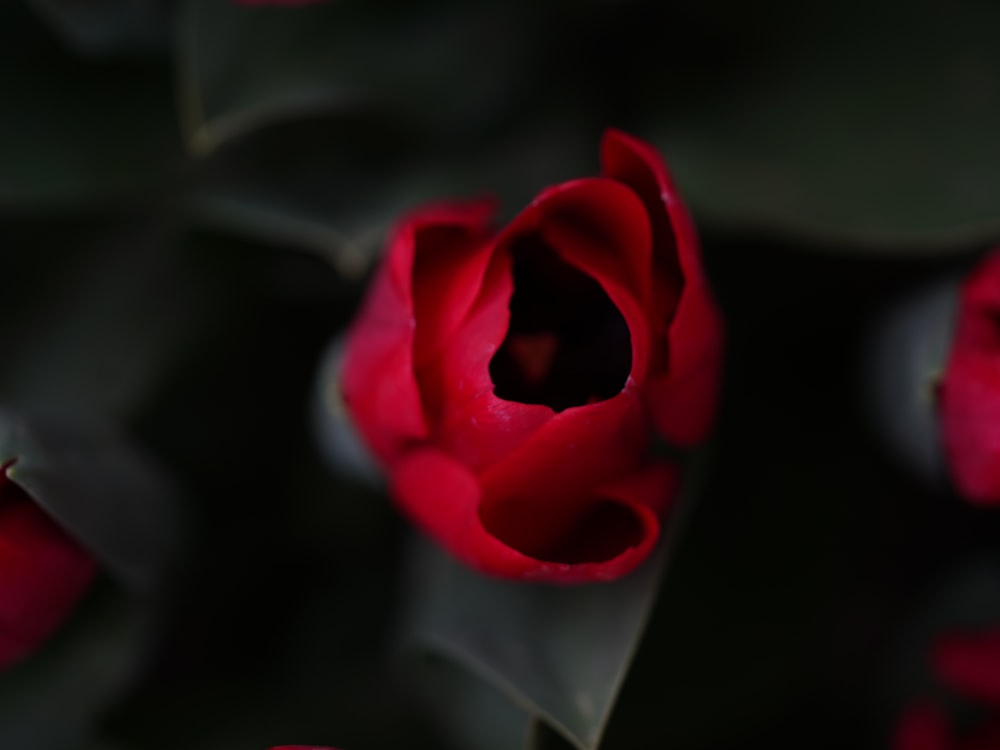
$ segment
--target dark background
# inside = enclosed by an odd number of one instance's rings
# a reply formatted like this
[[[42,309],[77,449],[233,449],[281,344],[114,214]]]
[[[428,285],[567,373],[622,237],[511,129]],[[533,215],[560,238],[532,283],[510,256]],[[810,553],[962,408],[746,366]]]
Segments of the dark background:
[[[821,3],[812,5],[614,1],[408,2],[341,0],[306,8],[248,9],[225,1],[76,3],[39,0],[0,9],[0,181],[0,400],[7,408],[56,412],[69,422],[96,411],[117,421],[178,483],[188,527],[179,571],[164,590],[140,604],[146,623],[128,656],[131,678],[77,722],[67,720],[88,688],[84,675],[49,690],[28,664],[0,678],[0,703],[32,680],[53,736],[34,723],[29,747],[108,750],[261,748],[296,741],[360,748],[447,746],[450,721],[417,700],[393,650],[403,607],[406,527],[381,494],[326,466],[311,427],[320,357],[353,314],[385,230],[401,211],[430,198],[498,194],[506,218],[549,183],[596,172],[598,134],[612,124],[658,145],[692,207],[729,334],[723,403],[707,479],[664,577],[655,610],[601,748],[884,747],[901,707],[926,687],[922,648],[936,624],[988,619],[1000,593],[968,581],[989,578],[1000,521],[893,460],[865,403],[873,325],[901,295],[965,269],[1000,235],[1000,58],[990,37],[1000,13],[992,3]],[[109,579],[80,611],[81,622],[121,595]],[[76,640],[74,620],[55,638],[47,665]],[[543,731],[535,747],[559,747],[564,740]],[[0,710],[0,730],[22,714]]]

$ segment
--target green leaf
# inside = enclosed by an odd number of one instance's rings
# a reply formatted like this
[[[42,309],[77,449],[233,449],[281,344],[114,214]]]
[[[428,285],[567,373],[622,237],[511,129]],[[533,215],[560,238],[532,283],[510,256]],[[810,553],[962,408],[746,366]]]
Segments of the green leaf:
[[[738,230],[771,230],[841,243],[843,252],[945,252],[1000,233],[1000,61],[1000,50],[993,32],[1000,23],[1000,5],[989,3],[941,5],[931,0],[916,0],[905,5],[883,2],[825,2],[806,6],[786,4],[746,32],[753,40],[753,63],[742,54],[720,54],[711,77],[696,68],[660,70],[646,101],[662,103],[657,113],[645,115],[639,130],[661,145],[683,190],[701,218]]]
[[[596,748],[650,611],[663,570],[664,550],[638,571],[613,584],[562,588],[490,580],[468,569],[425,540],[420,540],[407,566],[413,571],[408,593],[414,603],[407,641],[421,649],[451,659],[504,693],[525,715],[546,721],[576,747],[585,750]],[[483,737],[475,747],[489,748],[489,737]]]
[[[132,53],[165,49],[167,37],[166,31],[168,24],[165,4],[159,0],[57,0],[32,0],[32,5],[68,42],[81,52],[87,54]]]
[[[167,479],[120,434],[110,426],[36,417],[28,418],[0,410],[0,457],[18,460],[8,471],[8,476],[27,491],[30,496],[100,561],[102,566],[123,583],[137,590],[147,590],[161,578],[178,544],[178,520],[174,494]]]
[[[403,214],[421,204],[437,200],[461,200],[490,196],[499,199],[500,219],[523,208],[545,186],[597,171],[596,138],[584,130],[568,132],[549,118],[535,119],[502,136],[466,144],[415,142],[410,135],[395,127],[365,117],[326,117],[276,125],[224,144],[203,162],[202,181],[184,204],[195,222],[234,235],[302,249],[324,256],[344,279],[360,280],[377,258],[388,230]]]
[[[530,48],[525,37],[533,27],[525,18],[531,5],[493,0],[485,3],[437,2],[414,4],[389,0],[361,3],[328,3],[294,9],[245,7],[227,0],[187,0],[182,9],[177,38],[182,102],[188,143],[196,154],[207,154],[231,137],[277,120],[318,112],[354,113],[360,110],[379,110],[391,119],[403,117],[411,130],[427,125],[461,129],[502,115],[529,69]]]
[[[437,725],[445,729],[448,746],[456,750],[506,750],[529,746],[536,721],[493,685],[451,660],[432,654],[421,654],[411,666],[413,685],[422,697],[421,706]]]
[[[148,624],[141,610],[119,590],[111,586],[98,584],[86,597],[80,608],[42,648],[14,667],[0,673],[0,747],[38,750],[76,750],[92,736],[97,718],[125,688],[135,669]]]
[[[168,71],[161,64],[132,62],[125,64],[81,60],[71,55],[47,35],[21,4],[5,4],[0,10],[0,47],[5,51],[0,63],[0,99],[4,102],[0,128],[0,206],[23,208],[92,205],[112,200],[134,200],[136,195],[150,192],[176,176],[183,161]]]
[[[528,719],[543,722],[574,747],[585,750],[597,748],[653,606],[670,550],[690,501],[691,489],[697,483],[690,478],[679,506],[666,524],[670,535],[639,570],[613,583],[570,587],[557,587],[499,580],[482,576],[454,560],[428,540],[417,536],[406,562],[406,609],[403,644],[410,653],[432,654],[454,662],[504,695]],[[487,732],[473,743],[465,719],[457,718],[452,731],[470,748],[493,748]],[[535,730],[525,737],[523,747],[532,747],[545,737]],[[506,722],[508,733],[519,731],[521,724]],[[484,706],[484,697],[469,698]]]
[[[168,222],[135,223],[83,222],[52,219],[10,220],[0,216],[0,235],[8,258],[0,284],[0,319],[7,321],[3,359],[0,363],[0,401],[10,406],[86,415],[97,414],[127,421],[138,414],[180,361],[191,355],[191,346],[211,336],[224,316],[238,313],[227,311],[224,290],[203,266],[209,252],[193,252],[189,237]],[[229,273],[239,270],[234,263]]]

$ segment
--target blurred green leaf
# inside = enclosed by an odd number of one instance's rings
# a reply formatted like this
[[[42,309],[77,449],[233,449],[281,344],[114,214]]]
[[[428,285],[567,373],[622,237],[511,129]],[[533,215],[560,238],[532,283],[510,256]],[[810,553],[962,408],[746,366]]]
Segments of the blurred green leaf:
[[[597,746],[652,607],[664,568],[665,546],[638,571],[614,583],[564,588],[489,579],[468,569],[420,537],[407,564],[411,576],[406,591],[411,603],[406,635],[407,645],[452,660],[506,695],[525,715],[546,721],[578,749],[591,750]],[[492,748],[489,737],[483,736],[474,747]],[[462,720],[455,720],[458,730],[464,734]]]
[[[952,343],[957,312],[960,278],[950,276],[895,302],[884,311],[870,335],[865,354],[865,393],[875,427],[903,465],[930,486],[941,486],[947,482],[947,468],[940,434],[938,386],[943,375]]]
[[[31,0],[34,7],[69,43],[84,54],[127,53],[141,53],[166,49],[168,19],[165,0]]]
[[[421,705],[437,724],[447,726],[448,746],[456,750],[510,750],[521,747],[534,747],[531,743],[535,719],[496,687],[453,661],[435,654],[424,654],[413,665],[413,683],[423,698]]]
[[[157,189],[176,176],[183,161],[168,71],[161,64],[132,62],[125,64],[79,60],[57,44],[21,4],[5,4],[0,10],[0,98],[4,103],[0,126],[0,206],[22,208],[91,205],[113,199],[128,200]]]
[[[0,674],[0,747],[38,750],[77,750],[88,745],[99,716],[123,690],[134,673],[144,644],[145,619],[141,610],[123,594],[112,586],[99,584],[85,599],[80,609],[43,648],[24,661]]]
[[[843,242],[843,251],[941,251],[951,242],[996,237],[1000,229],[1000,50],[993,33],[1000,23],[1000,5],[984,2],[943,5],[933,0],[914,0],[904,6],[885,0],[875,3],[837,2],[803,5],[785,4],[743,33],[754,41],[752,57],[722,48],[709,77],[704,70],[663,67],[652,77],[647,103],[658,102],[655,114],[646,105],[638,129],[661,145],[684,192],[700,216],[734,229],[770,230]],[[722,28],[728,19],[721,13],[716,22]]]
[[[507,581],[486,577],[464,566],[422,536],[415,535],[405,561],[405,602],[402,636],[404,654],[441,658],[462,668],[491,688],[487,693],[468,692],[469,710],[486,711],[495,691],[504,696],[522,713],[505,711],[504,734],[523,736],[523,748],[552,747],[551,730],[578,750],[594,750],[598,746],[653,607],[669,557],[707,465],[707,455],[699,455],[690,463],[683,491],[665,525],[666,535],[649,561],[632,574],[612,583],[562,587]],[[494,732],[484,732],[474,743],[468,719],[443,716],[444,722],[462,747],[491,749]],[[459,692],[461,681],[448,677],[448,691]],[[543,722],[549,729],[539,731],[532,722]]]
[[[529,3],[492,0],[484,3],[436,2],[415,4],[393,0],[359,3],[332,2],[297,8],[248,7],[226,0],[187,0],[182,9],[177,38],[181,95],[188,143],[196,154],[208,154],[231,137],[271,122],[308,113],[377,110],[392,118],[404,117],[410,130],[429,124],[455,131],[503,114],[530,67],[532,49],[527,36],[533,31]]]
[[[162,576],[179,543],[176,498],[166,477],[132,447],[124,437],[108,425],[16,415],[0,410],[0,453],[5,459],[16,458],[17,462],[8,470],[8,475],[100,561],[112,575],[130,587],[145,591]]]
[[[536,118],[504,136],[483,142],[436,144],[418,142],[396,125],[387,125],[373,118],[346,116],[337,118],[314,118],[272,126],[225,143],[204,162],[201,184],[188,197],[186,207],[196,222],[231,234],[301,248],[324,256],[345,279],[359,279],[368,271],[381,250],[387,230],[406,212],[427,201],[496,197],[500,205],[499,221],[524,207],[544,186],[597,171],[597,139],[583,129],[568,130],[552,119]]]
[[[133,418],[185,357],[191,356],[194,345],[212,336],[222,318],[239,312],[225,308],[232,296],[205,267],[210,254],[193,246],[193,240],[168,220],[148,223],[44,219],[14,220],[0,220],[0,242],[5,260],[4,276],[0,279],[0,318],[7,322],[4,357],[0,365],[0,400],[9,405],[50,412],[110,416],[124,421]],[[235,263],[227,272],[234,274],[240,270]]]

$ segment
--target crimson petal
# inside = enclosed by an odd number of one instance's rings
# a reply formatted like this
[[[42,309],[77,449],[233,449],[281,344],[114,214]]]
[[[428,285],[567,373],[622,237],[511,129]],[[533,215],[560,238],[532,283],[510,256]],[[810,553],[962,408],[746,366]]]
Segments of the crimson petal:
[[[354,421],[373,451],[384,463],[391,464],[406,446],[427,436],[428,429],[415,372],[415,346],[417,341],[414,290],[414,272],[419,241],[426,232],[466,234],[471,242],[482,235],[489,208],[480,204],[438,206],[424,210],[403,221],[395,231],[385,261],[380,268],[354,325],[348,335],[342,381],[344,400],[351,410]],[[443,325],[452,325],[453,321],[421,293],[421,305]],[[420,336],[426,352],[432,351],[440,344],[434,334]],[[463,281],[471,273],[460,263],[455,269]],[[429,267],[437,268],[432,259]]]
[[[657,429],[669,440],[679,445],[697,444],[706,438],[715,415],[721,371],[723,336],[722,324],[702,267],[700,248],[692,221],[662,160],[652,147],[617,130],[607,130],[602,141],[601,158],[604,173],[627,184],[639,195],[649,212],[654,238],[654,276],[661,286],[654,288],[653,312],[662,325],[669,321],[667,335],[669,344],[666,374],[651,378],[647,383],[647,394]],[[677,268],[682,278],[682,284],[675,292],[663,279],[676,278]],[[676,307],[670,316],[670,306],[676,297]]]
[[[0,467],[0,669],[7,667],[27,655],[52,634],[77,604],[95,576],[96,564],[92,557],[72,539],[17,485],[6,477],[6,467]]]

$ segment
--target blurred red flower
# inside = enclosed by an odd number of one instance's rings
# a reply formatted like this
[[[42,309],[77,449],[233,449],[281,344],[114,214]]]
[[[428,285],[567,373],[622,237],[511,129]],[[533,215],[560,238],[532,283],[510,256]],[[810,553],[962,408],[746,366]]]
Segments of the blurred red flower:
[[[8,462],[0,466],[0,669],[7,667],[29,654],[54,632],[81,598],[96,573],[95,561],[51,519],[6,473],[13,462]]]
[[[941,412],[944,443],[951,472],[959,491],[971,501],[987,504],[1000,503],[1000,249],[988,256],[975,268],[962,285],[955,333],[941,388]]]
[[[652,550],[677,484],[675,469],[650,457],[652,427],[676,446],[691,446],[706,438],[716,409],[722,350],[722,325],[706,282],[694,228],[661,159],[649,145],[614,130],[606,132],[601,147],[602,176],[574,180],[546,189],[499,234],[490,229],[491,205],[485,202],[431,206],[400,222],[348,338],[342,382],[345,403],[366,442],[389,471],[394,497],[417,524],[466,563],[497,576],[565,582],[611,580],[635,568]]]
[[[930,701],[919,702],[908,710],[897,726],[892,746],[894,750],[995,750],[1000,747],[1000,628],[982,633],[959,635],[941,639],[935,645],[932,655],[932,666],[936,677],[949,688],[964,698],[984,704],[988,711],[984,718],[970,729],[958,731],[944,709]]]

